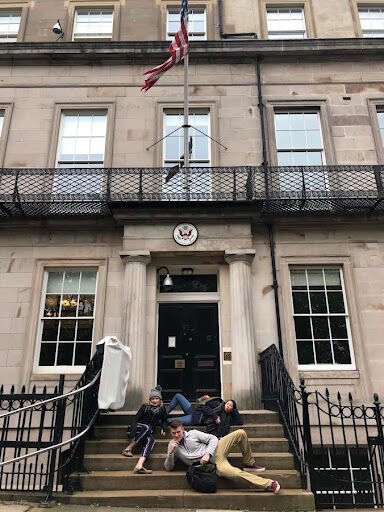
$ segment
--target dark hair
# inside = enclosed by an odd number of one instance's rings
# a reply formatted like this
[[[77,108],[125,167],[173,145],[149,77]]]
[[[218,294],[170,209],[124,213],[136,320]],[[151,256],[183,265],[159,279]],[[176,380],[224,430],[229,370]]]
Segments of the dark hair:
[[[170,429],[176,429],[180,427],[181,426],[183,426],[183,423],[179,420],[176,419],[172,421],[169,425]]]
[[[237,405],[234,399],[228,399],[230,400],[226,400],[224,403],[223,408],[225,404],[230,401],[233,403],[233,410],[237,409]]]

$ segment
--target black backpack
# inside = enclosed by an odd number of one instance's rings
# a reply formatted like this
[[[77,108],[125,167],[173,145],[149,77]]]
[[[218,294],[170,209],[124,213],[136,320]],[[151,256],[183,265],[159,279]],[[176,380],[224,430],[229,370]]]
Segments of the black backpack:
[[[205,464],[200,464],[200,462],[195,462],[187,469],[186,476],[187,480],[191,488],[199,492],[206,493],[215,493],[217,489],[217,483],[216,464],[209,462]]]

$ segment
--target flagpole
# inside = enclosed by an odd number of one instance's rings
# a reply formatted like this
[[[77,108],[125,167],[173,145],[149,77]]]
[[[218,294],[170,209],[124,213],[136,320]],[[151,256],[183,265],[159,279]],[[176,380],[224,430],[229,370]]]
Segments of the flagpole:
[[[187,54],[184,59],[184,165],[186,168],[189,167],[189,114],[189,76],[188,72],[189,62],[189,54]],[[188,15],[185,21],[187,35],[188,33]]]

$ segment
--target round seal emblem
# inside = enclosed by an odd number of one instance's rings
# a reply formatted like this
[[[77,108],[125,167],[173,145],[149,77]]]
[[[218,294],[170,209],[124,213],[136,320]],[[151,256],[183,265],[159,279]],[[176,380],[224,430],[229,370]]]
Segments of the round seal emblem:
[[[198,230],[193,224],[189,223],[182,223],[177,225],[174,229],[173,235],[174,239],[179,245],[186,246],[192,245],[196,241],[198,237]]]

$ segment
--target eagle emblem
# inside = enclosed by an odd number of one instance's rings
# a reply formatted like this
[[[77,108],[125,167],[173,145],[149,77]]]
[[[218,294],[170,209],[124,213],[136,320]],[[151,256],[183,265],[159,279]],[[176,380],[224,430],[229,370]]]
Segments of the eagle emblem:
[[[198,234],[197,228],[193,224],[187,223],[183,223],[175,227],[174,232],[174,240],[180,245],[186,246],[191,245],[197,240]]]

